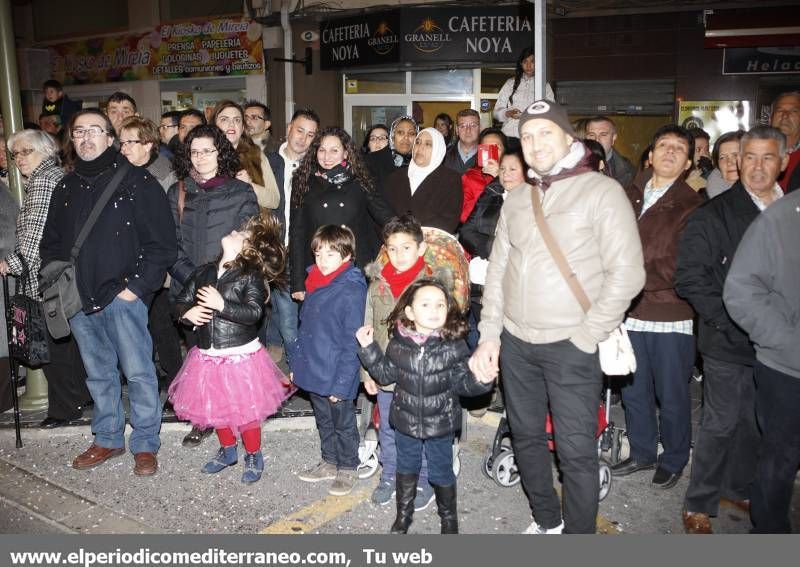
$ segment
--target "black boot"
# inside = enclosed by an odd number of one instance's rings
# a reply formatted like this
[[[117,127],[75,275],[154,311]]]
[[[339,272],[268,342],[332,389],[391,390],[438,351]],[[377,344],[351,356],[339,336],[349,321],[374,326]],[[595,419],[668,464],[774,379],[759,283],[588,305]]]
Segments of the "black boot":
[[[391,528],[390,533],[395,534],[406,534],[412,522],[414,510],[414,501],[417,490],[418,475],[414,474],[396,474],[396,492],[397,514],[396,518]]]
[[[441,534],[458,534],[457,496],[456,483],[446,486],[436,485],[432,485],[434,489],[438,511],[441,521]]]

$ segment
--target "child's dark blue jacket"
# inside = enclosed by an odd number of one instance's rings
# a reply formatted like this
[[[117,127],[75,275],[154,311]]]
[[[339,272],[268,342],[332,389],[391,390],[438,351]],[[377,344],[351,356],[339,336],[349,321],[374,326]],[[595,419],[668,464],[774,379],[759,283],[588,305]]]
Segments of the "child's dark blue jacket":
[[[362,271],[352,265],[328,284],[306,295],[300,310],[300,323],[295,353],[290,359],[295,384],[300,388],[324,396],[335,396],[340,399],[355,400],[360,380],[359,375],[360,363],[358,357],[359,346],[355,334],[364,323],[367,287]]]

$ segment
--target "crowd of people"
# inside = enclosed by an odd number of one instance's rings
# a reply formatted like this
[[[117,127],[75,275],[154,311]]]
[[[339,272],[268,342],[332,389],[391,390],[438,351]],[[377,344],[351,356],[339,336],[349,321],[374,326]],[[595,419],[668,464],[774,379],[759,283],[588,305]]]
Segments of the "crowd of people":
[[[615,149],[618,135],[612,117],[596,116],[573,123],[552,95],[533,99],[533,53],[523,52],[514,77],[501,90],[493,115],[500,127],[481,128],[481,115],[468,107],[423,129],[411,115],[369,128],[361,148],[341,126],[323,126],[312,108],[295,111],[279,144],[271,134],[270,110],[260,102],[220,101],[208,115],[195,109],[163,113],[159,124],[138,115],[136,102],[124,92],[110,96],[104,110],[76,108],[54,81],[46,83],[43,117],[63,128],[24,129],[3,141],[27,188],[19,214],[0,229],[8,240],[0,271],[16,277],[23,293],[37,300],[41,292],[35,274],[50,262],[69,260],[77,235],[91,216],[92,230],[73,263],[83,309],[70,320],[71,336],[49,340],[48,411],[44,429],[70,424],[93,402],[93,444],[72,462],[75,469],[89,469],[131,450],[137,476],[156,474],[162,406],[158,388],[168,390],[168,409],[193,426],[182,442],[191,448],[215,431],[220,447],[202,471],[211,475],[238,463],[238,436],[244,449],[243,483],[258,482],[263,472],[260,425],[298,388],[309,394],[320,436],[320,462],[298,476],[305,482],[331,481],[330,494],[347,495],[358,481],[358,434],[354,401],[360,388],[377,397],[382,470],[371,500],[379,505],[397,502],[392,533],[407,533],[416,512],[436,501],[443,533],[459,533],[452,445],[460,426],[460,397],[486,396],[501,381],[518,469],[534,518],[526,533],[594,533],[598,506],[597,410],[604,379],[597,347],[624,321],[636,359],[636,371],[620,387],[631,455],[611,468],[618,477],[652,469],[653,488],[673,488],[692,457],[691,478],[682,512],[687,533],[709,533],[722,500],[750,511],[755,532],[788,532],[791,491],[800,458],[800,362],[798,226],[800,166],[800,92],[784,93],[774,101],[771,124],[721,135],[710,152],[709,135],[670,123],[658,129],[639,169]],[[458,305],[451,273],[427,259],[425,230],[433,228],[459,239],[469,260],[470,293],[465,306]],[[704,410],[692,449],[690,385],[695,364],[703,370]],[[544,423],[551,414],[564,495],[555,492]],[[123,378],[127,383],[132,434],[124,439]],[[275,364],[285,355],[288,376]],[[479,157],[478,148],[494,147],[497,151]]]

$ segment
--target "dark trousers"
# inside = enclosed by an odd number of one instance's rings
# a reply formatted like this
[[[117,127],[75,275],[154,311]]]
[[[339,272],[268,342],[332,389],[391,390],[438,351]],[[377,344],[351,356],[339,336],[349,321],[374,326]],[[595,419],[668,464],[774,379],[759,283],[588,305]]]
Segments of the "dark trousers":
[[[755,417],[755,385],[753,377],[753,367],[704,356],[703,393],[703,413],[692,454],[692,464],[691,477],[685,500],[685,510],[717,516],[720,496],[733,500],[745,500],[750,498],[750,488],[754,478],[760,439]]]
[[[428,472],[428,480],[432,485],[449,486],[455,483],[456,479],[453,469],[453,444],[454,438],[453,434],[425,439],[418,439],[395,430],[395,440],[397,451],[397,473],[419,475],[421,470],[423,449],[427,460]]]
[[[172,317],[173,308],[168,298],[168,289],[164,288],[156,292],[148,314],[150,332],[153,342],[155,352],[158,356],[159,366],[166,376],[166,386],[167,388],[181,367],[182,360],[179,335],[174,321]]]
[[[332,403],[327,396],[322,396],[309,392],[311,402],[317,427],[320,437],[322,458],[325,462],[336,465],[338,469],[356,469],[359,463],[358,453],[359,437],[356,421],[354,400],[341,400]]]
[[[621,391],[625,412],[627,433],[630,444],[630,456],[639,463],[656,463],[659,432],[664,451],[658,458],[659,466],[673,474],[682,472],[688,461],[691,443],[691,403],[689,385],[695,356],[694,337],[686,334],[628,331],[637,361],[637,368],[631,382],[623,387]],[[656,401],[659,405],[660,411],[657,418]]]
[[[751,498],[751,517],[753,524],[753,533],[791,533],[789,514],[795,479],[800,461],[800,378],[782,373],[756,361],[755,374],[757,393],[756,407],[758,423],[762,433],[762,441]]]
[[[86,384],[86,371],[77,345],[72,334],[63,339],[55,340],[47,333],[51,362],[42,368],[48,383],[48,416],[57,419],[72,419],[80,416],[81,408],[87,401],[91,400],[91,396]]]
[[[548,344],[529,344],[504,331],[501,337],[502,349],[500,359],[505,391],[506,406],[515,458],[535,520],[541,527],[554,528],[561,522],[561,505],[553,486],[552,461],[548,448],[545,427],[548,405],[552,416],[556,450],[563,475],[563,491],[565,531],[569,533],[595,533],[599,491],[597,442],[596,438],[599,398],[602,387],[602,375],[597,354],[585,353],[566,340]]]

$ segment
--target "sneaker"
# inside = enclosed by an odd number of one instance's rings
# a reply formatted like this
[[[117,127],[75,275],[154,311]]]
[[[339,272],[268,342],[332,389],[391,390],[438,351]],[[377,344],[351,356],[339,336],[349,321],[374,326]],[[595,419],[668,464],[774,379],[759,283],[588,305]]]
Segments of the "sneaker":
[[[395,494],[395,479],[390,479],[386,480],[381,480],[373,492],[370,500],[375,504],[382,506],[388,504],[394,500]]]
[[[557,526],[553,528],[548,529],[543,527],[539,525],[534,521],[522,534],[539,535],[558,535],[562,534],[564,527],[563,521]]]
[[[303,481],[312,483],[335,479],[337,475],[337,469],[336,465],[329,463],[325,461],[321,461],[314,469],[298,474],[298,478]]]
[[[435,500],[435,493],[433,488],[427,481],[422,485],[418,485],[416,495],[414,501],[414,510],[417,512],[424,510]]]
[[[352,491],[357,479],[357,470],[351,470],[339,469],[337,472],[334,482],[329,489],[328,494],[336,496],[343,496],[347,495]]]

